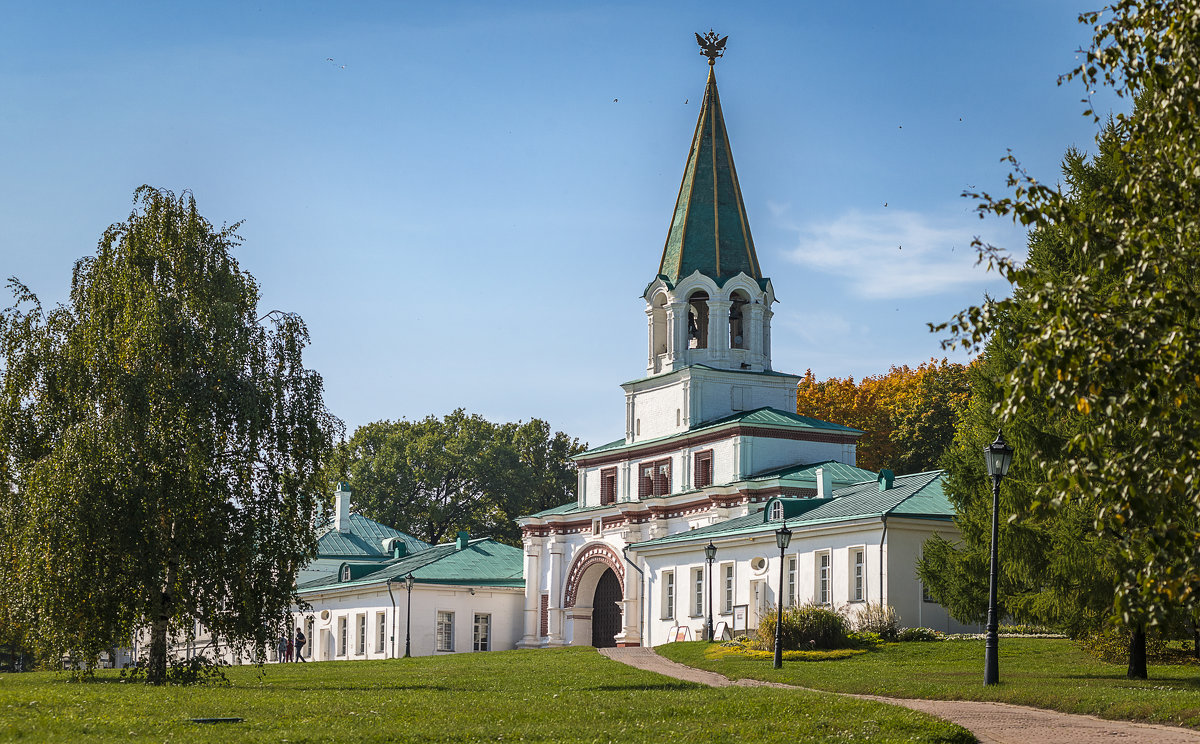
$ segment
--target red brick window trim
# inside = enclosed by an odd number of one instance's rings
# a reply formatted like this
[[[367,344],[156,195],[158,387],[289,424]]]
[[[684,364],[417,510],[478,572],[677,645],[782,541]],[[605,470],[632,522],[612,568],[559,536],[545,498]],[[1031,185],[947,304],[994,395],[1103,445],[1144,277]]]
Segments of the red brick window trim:
[[[711,485],[713,481],[713,450],[710,449],[705,451],[696,453],[694,457],[694,487],[701,488]]]
[[[668,495],[672,490],[671,469],[671,458],[640,463],[638,467],[638,489],[639,497],[658,496]]]
[[[605,505],[614,504],[617,500],[617,467],[605,469],[600,472],[601,487],[600,496],[600,504]]]

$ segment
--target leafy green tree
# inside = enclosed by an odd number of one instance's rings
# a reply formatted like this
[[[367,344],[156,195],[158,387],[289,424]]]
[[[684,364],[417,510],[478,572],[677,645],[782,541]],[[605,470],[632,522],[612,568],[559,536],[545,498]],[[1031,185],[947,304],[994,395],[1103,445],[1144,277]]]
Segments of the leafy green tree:
[[[1200,0],[1120,0],[1102,12],[1081,15],[1081,21],[1095,25],[1092,45],[1081,65],[1065,78],[1080,80],[1090,92],[1102,84],[1139,101],[1132,114],[1113,117],[1119,143],[1087,210],[1062,186],[1048,186],[1025,173],[1011,155],[1010,198],[978,194],[980,211],[1009,217],[1037,231],[1061,227],[1062,251],[1095,270],[1069,272],[1056,281],[1043,281],[1035,264],[1020,265],[994,246],[980,245],[981,255],[1021,291],[1011,298],[966,310],[947,326],[962,345],[972,347],[1005,330],[1012,334],[1013,364],[999,381],[997,419],[1007,427],[1042,410],[1050,422],[1075,422],[1058,437],[1034,437],[1023,444],[1044,473],[1031,486],[1030,513],[1058,515],[1077,509],[1091,522],[1089,533],[1115,551],[1115,612],[1133,633],[1130,676],[1145,676],[1144,626],[1167,623],[1177,612],[1195,612],[1200,590],[1200,562],[1196,524],[1200,431],[1196,392],[1200,377],[1200,302],[1196,273],[1200,260],[1200,136],[1196,113],[1200,102]],[[1003,325],[1017,303],[1029,311],[1015,327]]]
[[[323,465],[340,425],[323,406],[321,378],[301,363],[309,334],[298,315],[276,312],[259,315],[259,287],[229,254],[239,241],[232,226],[217,230],[198,213],[194,199],[143,186],[136,190],[130,217],[106,230],[95,254],[75,263],[69,303],[47,311],[26,287],[11,279],[17,302],[0,316],[0,441],[5,457],[5,482],[0,489],[0,618],[25,631],[25,640],[54,657],[67,652],[91,666],[105,648],[127,644],[134,631],[150,628],[149,682],[165,682],[168,636],[191,634],[197,621],[238,648],[262,650],[268,628],[279,628],[293,602],[296,569],[316,552],[312,526],[324,480]]]
[[[458,409],[442,419],[430,416],[418,421],[380,421],[359,428],[343,447],[342,456],[358,510],[364,515],[435,544],[463,529],[514,543],[521,538],[515,517],[572,500],[576,480],[570,457],[583,450],[578,441],[560,432],[552,433],[548,424],[536,418],[527,423],[497,425]]]

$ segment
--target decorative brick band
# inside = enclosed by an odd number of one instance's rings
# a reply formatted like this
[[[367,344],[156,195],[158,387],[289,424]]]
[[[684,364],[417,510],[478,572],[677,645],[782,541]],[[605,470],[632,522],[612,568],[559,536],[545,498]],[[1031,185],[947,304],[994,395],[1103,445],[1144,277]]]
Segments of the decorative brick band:
[[[579,586],[583,576],[589,569],[598,564],[606,566],[615,572],[623,588],[624,584],[624,571],[621,558],[614,549],[603,543],[596,543],[586,546],[573,561],[569,571],[565,589],[564,608],[575,607]]]

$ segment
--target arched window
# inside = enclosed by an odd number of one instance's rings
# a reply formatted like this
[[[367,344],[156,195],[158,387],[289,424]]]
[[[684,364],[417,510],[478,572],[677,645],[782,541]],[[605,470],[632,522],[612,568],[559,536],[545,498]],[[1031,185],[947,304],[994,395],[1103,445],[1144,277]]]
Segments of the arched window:
[[[709,294],[701,290],[694,293],[688,298],[688,347],[698,349],[707,348],[709,314],[708,309]]]
[[[731,349],[744,349],[749,348],[747,333],[748,329],[745,319],[745,310],[750,298],[741,290],[737,290],[732,294],[729,315],[729,324],[730,338],[729,345]]]
[[[343,566],[341,577],[341,581],[345,582],[351,580],[351,570],[349,565]]]
[[[770,520],[782,520],[784,515],[783,503],[777,500],[771,506],[769,516]]]

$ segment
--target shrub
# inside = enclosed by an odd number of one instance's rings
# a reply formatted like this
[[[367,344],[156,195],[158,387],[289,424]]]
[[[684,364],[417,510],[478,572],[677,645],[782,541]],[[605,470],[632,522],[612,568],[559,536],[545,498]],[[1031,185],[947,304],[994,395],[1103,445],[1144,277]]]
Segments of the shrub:
[[[842,614],[825,606],[805,605],[784,608],[781,637],[782,649],[787,650],[803,650],[843,648],[848,645],[849,622]],[[773,650],[777,609],[770,609],[760,621],[757,633],[758,644],[761,649]]]
[[[875,648],[883,644],[884,640],[878,633],[866,631],[861,631],[848,634],[848,641],[851,647],[857,648],[870,649]]]
[[[903,642],[919,642],[938,641],[943,640],[944,635],[939,631],[925,627],[914,627],[912,628],[905,628],[898,633],[897,640]]]
[[[877,634],[885,641],[895,641],[899,630],[899,618],[893,607],[877,603],[866,603],[858,613],[855,622],[855,630]]]
[[[1086,653],[1103,662],[1114,664],[1126,664],[1129,659],[1129,646],[1131,638],[1131,631],[1107,629],[1102,631],[1094,632],[1084,637],[1079,643],[1080,648]],[[1146,639],[1147,660],[1162,661],[1168,657],[1166,640],[1160,634],[1148,632]]]

